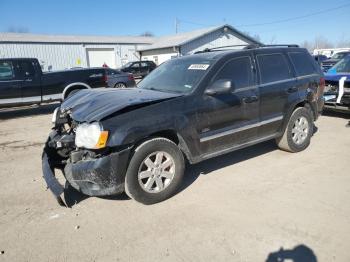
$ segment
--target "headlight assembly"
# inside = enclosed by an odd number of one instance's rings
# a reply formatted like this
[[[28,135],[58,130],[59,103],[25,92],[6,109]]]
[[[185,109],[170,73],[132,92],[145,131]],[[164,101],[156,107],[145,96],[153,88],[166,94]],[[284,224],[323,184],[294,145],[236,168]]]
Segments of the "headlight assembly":
[[[54,124],[55,124],[57,120],[57,116],[59,109],[59,107],[57,107],[54,111],[52,117],[52,121],[51,119],[53,125]]]
[[[106,146],[108,137],[108,131],[103,131],[103,130],[102,126],[97,122],[93,122],[95,123],[88,124],[86,123],[78,125],[76,132],[75,143],[77,147],[89,149],[98,149],[103,148]]]

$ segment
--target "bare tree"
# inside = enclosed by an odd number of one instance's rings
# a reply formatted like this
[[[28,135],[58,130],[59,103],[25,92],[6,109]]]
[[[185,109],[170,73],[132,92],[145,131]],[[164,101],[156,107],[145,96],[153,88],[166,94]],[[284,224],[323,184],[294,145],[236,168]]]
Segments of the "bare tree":
[[[322,36],[317,36],[314,41],[314,47],[315,49],[326,48],[333,48],[334,46],[334,44],[329,41],[329,40]]]
[[[350,39],[346,39],[344,33],[337,42],[336,46],[339,48],[346,48],[350,47]]]
[[[27,27],[19,26],[9,26],[7,30],[6,30],[7,32],[16,33],[29,33],[29,29]]]
[[[261,41],[261,39],[260,35],[259,35],[256,33],[252,35],[251,33],[247,31],[243,31],[242,33],[250,37],[259,42]]]
[[[305,48],[310,52],[312,52],[314,49],[314,45],[310,42],[306,40],[299,45],[304,48]]]
[[[270,45],[276,44],[276,36],[274,36],[276,35],[272,36],[269,42],[269,44],[272,44]]]
[[[153,33],[149,31],[146,31],[141,34],[139,35],[141,36],[148,37],[152,37],[155,35]]]

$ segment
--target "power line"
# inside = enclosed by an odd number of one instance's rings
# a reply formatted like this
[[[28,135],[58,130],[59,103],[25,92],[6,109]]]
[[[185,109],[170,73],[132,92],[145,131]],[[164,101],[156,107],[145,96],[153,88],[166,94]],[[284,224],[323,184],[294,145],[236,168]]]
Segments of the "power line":
[[[267,25],[283,23],[302,19],[322,14],[337,10],[350,6],[350,2],[336,7],[326,9],[300,16],[292,17],[284,19],[267,22],[261,23],[249,24],[233,25],[236,27],[250,27]],[[200,26],[214,26],[214,25],[199,23],[196,22],[179,19],[177,19],[178,23],[182,23],[195,25]]]
[[[326,9],[300,16],[284,19],[272,21],[271,22],[259,23],[253,24],[249,24],[235,25],[238,27],[251,27],[258,26],[269,25],[274,24],[287,22],[297,20],[306,18],[317,15],[340,9],[346,7],[350,6],[350,3],[349,3],[347,4],[346,4],[332,8]]]

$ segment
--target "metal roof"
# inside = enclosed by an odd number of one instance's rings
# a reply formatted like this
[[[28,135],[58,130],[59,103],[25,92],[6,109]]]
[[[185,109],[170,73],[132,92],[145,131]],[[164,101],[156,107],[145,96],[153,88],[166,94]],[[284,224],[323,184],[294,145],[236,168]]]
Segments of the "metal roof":
[[[132,36],[103,36],[81,35],[44,35],[40,34],[18,33],[0,33],[0,42],[11,42],[34,43],[73,43],[80,44],[78,43],[95,44],[150,44],[154,43],[155,39],[154,37]]]
[[[227,28],[232,31],[234,35],[247,41],[251,44],[262,44],[249,36],[241,32],[226,23],[225,25],[209,27],[193,31],[166,36],[156,38],[153,44],[149,46],[139,49],[139,51],[153,50],[158,49],[173,47],[177,47],[185,44],[203,36],[211,33],[215,31]]]

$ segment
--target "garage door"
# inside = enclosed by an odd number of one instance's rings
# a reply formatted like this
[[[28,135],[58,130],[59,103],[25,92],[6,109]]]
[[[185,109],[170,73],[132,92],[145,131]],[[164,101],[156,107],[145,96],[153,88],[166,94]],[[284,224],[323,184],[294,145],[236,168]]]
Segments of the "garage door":
[[[111,68],[116,68],[115,57],[115,53],[114,49],[87,49],[87,53],[89,65],[91,67],[101,67],[104,65],[102,64],[106,64]]]

